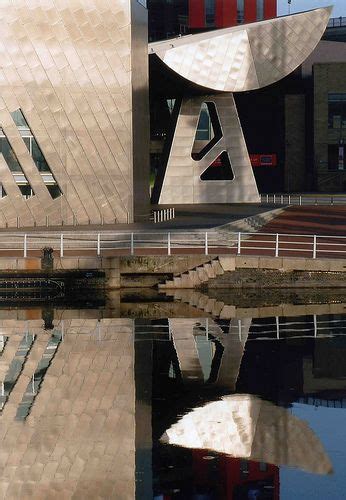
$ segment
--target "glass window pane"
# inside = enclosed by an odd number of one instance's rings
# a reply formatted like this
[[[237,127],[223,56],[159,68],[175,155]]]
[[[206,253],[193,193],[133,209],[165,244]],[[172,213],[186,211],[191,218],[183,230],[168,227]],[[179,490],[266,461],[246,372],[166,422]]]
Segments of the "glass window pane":
[[[19,188],[23,196],[27,198],[31,197],[33,194],[30,186],[28,185],[20,185]]]
[[[57,198],[62,195],[61,191],[58,185],[47,185],[47,188],[50,194],[53,199]]]
[[[196,140],[210,140],[211,138],[211,132],[210,117],[208,109],[206,103],[203,103],[202,106],[198,123],[196,136]]]
[[[3,156],[8,166],[12,172],[22,172],[22,169],[16,156],[7,138],[8,137],[0,137],[0,152]]]
[[[215,21],[215,1],[213,0],[206,0],[205,8],[206,16],[206,25],[209,26],[213,26]]]
[[[30,137],[23,137],[23,140],[26,145],[29,152],[30,152]]]
[[[244,0],[237,0],[237,20],[240,24],[244,22]]]
[[[15,123],[18,127],[29,128],[28,124],[21,110],[19,109],[11,113],[11,115]]]
[[[44,172],[50,172],[50,169],[38,145],[34,137],[32,139],[32,157],[39,171]]]
[[[263,20],[264,18],[264,0],[257,0],[257,20]]]
[[[333,129],[337,129],[341,130],[342,128],[346,128],[346,93],[342,94],[338,94],[328,93],[328,127]]]

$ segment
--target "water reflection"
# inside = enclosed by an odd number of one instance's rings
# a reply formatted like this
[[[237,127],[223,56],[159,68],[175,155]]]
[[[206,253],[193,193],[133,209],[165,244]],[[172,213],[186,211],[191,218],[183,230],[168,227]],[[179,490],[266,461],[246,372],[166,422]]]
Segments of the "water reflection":
[[[114,318],[93,318],[89,311],[66,311],[58,314],[54,321],[55,328],[54,332],[46,332],[43,319],[6,319],[0,321],[0,331],[7,339],[0,361],[0,377],[5,381],[3,393],[3,406],[0,418],[1,493],[3,498],[134,498],[134,446],[135,442],[133,356],[133,320]],[[34,316],[36,311],[28,311],[24,316]],[[22,315],[13,310],[8,316]]]
[[[278,499],[284,493],[280,487],[280,477],[285,467],[306,471],[342,482],[342,477],[332,475],[335,457],[325,445],[334,429],[327,429],[320,435],[303,419],[295,415],[297,402],[307,404],[315,412],[317,405],[341,407],[346,393],[346,316],[342,314],[306,314],[299,316],[293,305],[291,310],[294,315],[247,318],[243,317],[227,320],[204,318],[136,321],[137,410],[141,416],[141,426],[137,430],[137,498],[149,498],[264,499]],[[312,498],[325,498],[325,493],[315,494]],[[346,434],[339,447],[345,448]],[[296,498],[293,484],[290,498]],[[315,475],[305,481],[313,483]],[[339,492],[344,490],[339,483]],[[304,312],[309,313],[309,305]]]
[[[221,400],[209,403],[202,407],[194,409],[169,428],[161,438],[162,442],[194,449],[203,449],[226,454],[235,457],[279,466],[283,465],[296,467],[311,472],[321,474],[330,474],[332,470],[332,465],[320,441],[307,424],[290,413],[287,409],[276,406],[269,402],[260,399],[254,396],[237,394],[237,395],[224,396]]]
[[[320,474],[308,476],[305,482],[333,481],[338,492],[342,491],[342,474],[339,469],[346,466],[345,439],[340,426],[337,451],[327,443],[336,430],[328,427],[326,415],[346,407],[346,319],[344,304],[321,305],[321,315],[315,305],[286,306],[284,315],[282,306],[260,309],[233,308],[232,318],[160,316],[154,306],[154,319],[119,317],[119,304],[113,308],[108,304],[106,308],[75,310],[6,309],[0,310],[0,462],[2,471],[0,489],[3,498],[113,498],[117,499],[188,498],[210,499],[279,498],[294,489],[287,476],[288,467]],[[327,413],[320,413],[324,428],[316,427],[314,416],[320,405]],[[329,476],[333,466],[336,474]]]

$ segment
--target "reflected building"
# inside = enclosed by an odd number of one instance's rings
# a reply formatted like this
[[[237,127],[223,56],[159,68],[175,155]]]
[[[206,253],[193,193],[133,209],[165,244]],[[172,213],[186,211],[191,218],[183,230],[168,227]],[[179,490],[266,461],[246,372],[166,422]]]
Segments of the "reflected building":
[[[0,486],[2,496],[7,499],[24,498],[122,498],[132,500],[135,496],[135,396],[133,364],[133,334],[132,319],[92,319],[92,314],[85,313],[77,314],[72,311],[63,313],[54,322],[54,330],[46,333],[42,320],[27,320],[11,319],[16,313],[8,315],[8,319],[0,319],[1,340],[0,377],[2,384],[0,419],[1,425],[0,447],[2,472]]]
[[[289,408],[292,402],[313,396],[330,401],[345,388],[344,369],[340,363],[334,363],[343,344],[344,316],[298,317],[280,318],[283,338],[277,339],[274,318],[235,318],[227,320],[172,318],[155,320],[110,318],[111,310],[56,310],[47,322],[47,313],[12,309],[1,311],[0,328],[0,451],[2,470],[1,491],[5,498],[71,497],[94,498],[151,498],[155,494],[179,499],[177,491],[205,495],[218,494],[220,498],[240,498],[246,493],[255,492],[277,500],[280,493],[279,466],[289,465],[319,473],[331,472],[330,462],[318,438],[304,422],[292,415]],[[180,446],[165,445],[160,439],[165,434]],[[191,424],[204,426],[205,432],[190,433]],[[219,429],[210,443],[212,426]],[[203,443],[193,441],[197,434]],[[326,331],[334,337],[324,339]],[[225,433],[235,438],[227,441]]]

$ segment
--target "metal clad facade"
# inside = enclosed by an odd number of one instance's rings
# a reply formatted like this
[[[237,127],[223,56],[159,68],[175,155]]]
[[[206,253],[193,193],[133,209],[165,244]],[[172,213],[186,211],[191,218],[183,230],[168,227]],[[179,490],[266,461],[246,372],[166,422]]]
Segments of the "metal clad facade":
[[[50,224],[76,224],[126,222],[134,219],[134,183],[138,181],[133,172],[146,169],[147,146],[137,140],[136,130],[148,128],[149,117],[146,106],[148,82],[145,52],[147,46],[146,9],[135,0],[90,0],[86,3],[81,0],[31,0],[30,5],[24,0],[3,0],[0,4],[1,50],[0,71],[0,119],[2,128],[9,141],[34,192],[34,196],[26,201],[15,189],[7,175],[0,178],[8,195],[0,200],[0,225],[15,226],[20,216],[22,225],[45,225],[48,217]],[[52,199],[14,124],[11,112],[21,109],[63,194],[58,199]],[[143,103],[134,121],[132,112],[137,93],[141,95]],[[135,143],[137,148],[143,147],[141,165],[133,151]],[[144,206],[145,190],[141,190],[141,210]],[[135,60],[137,73],[131,71]],[[141,85],[135,80],[140,75]]]

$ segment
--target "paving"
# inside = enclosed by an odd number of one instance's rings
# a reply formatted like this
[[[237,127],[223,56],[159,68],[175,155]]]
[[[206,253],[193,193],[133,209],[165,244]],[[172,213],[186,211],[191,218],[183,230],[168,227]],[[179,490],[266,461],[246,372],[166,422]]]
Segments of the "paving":
[[[5,257],[24,257],[24,234],[27,234],[27,257],[40,257],[42,247],[51,246],[55,251],[55,256],[61,252],[61,233],[63,232],[64,256],[95,256],[97,252],[99,232],[99,252],[101,256],[140,255],[168,255],[170,246],[170,255],[206,254],[239,254],[237,236],[241,232],[241,253],[245,255],[258,255],[275,256],[275,235],[280,233],[279,256],[301,257],[313,257],[313,235],[323,236],[317,239],[317,257],[346,258],[346,206],[300,206],[280,207],[272,205],[223,205],[177,206],[175,220],[156,224],[152,223],[109,226],[99,226],[44,228],[6,232],[2,232],[0,240],[0,256]],[[205,232],[208,232],[207,252]]]
[[[160,222],[155,224],[149,221],[141,223],[125,224],[89,225],[74,227],[76,226],[61,226],[21,228],[0,228],[0,232],[28,232],[32,233],[39,232],[62,232],[60,230],[78,232],[104,232],[108,231],[117,232],[141,232],[166,230],[190,230],[211,229],[223,225],[241,220],[254,216],[267,213],[273,210],[277,210],[279,206],[272,204],[216,204],[194,205],[175,205],[175,218],[169,221]],[[151,210],[160,210],[173,207],[157,206],[153,205]]]
[[[307,206],[303,207],[287,207],[283,212],[273,219],[267,224],[261,228],[261,232],[288,234],[312,234],[323,235],[346,236],[346,206]]]

